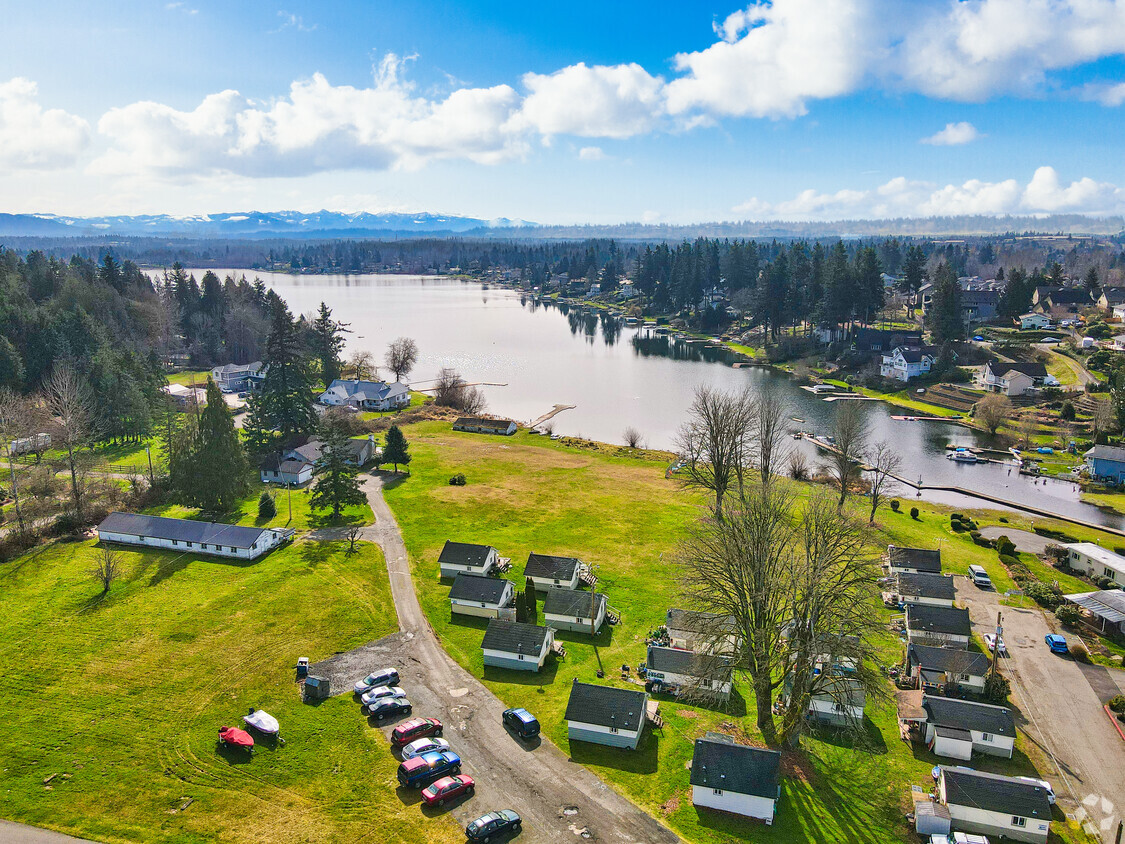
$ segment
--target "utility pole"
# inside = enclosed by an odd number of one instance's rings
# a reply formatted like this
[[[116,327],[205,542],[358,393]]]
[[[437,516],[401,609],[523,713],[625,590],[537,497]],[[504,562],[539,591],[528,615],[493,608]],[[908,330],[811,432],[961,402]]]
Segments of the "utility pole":
[[[995,631],[996,638],[993,653],[992,665],[990,671],[991,675],[995,677],[1000,656],[1000,644],[1002,633],[1002,613],[998,610]]]
[[[287,482],[286,484],[288,504],[288,517],[287,526],[291,524],[292,518],[292,509],[291,490],[292,484]]]
[[[146,454],[147,454],[150,472],[150,486],[154,484],[154,472],[151,454],[151,448],[150,444],[146,443]]]

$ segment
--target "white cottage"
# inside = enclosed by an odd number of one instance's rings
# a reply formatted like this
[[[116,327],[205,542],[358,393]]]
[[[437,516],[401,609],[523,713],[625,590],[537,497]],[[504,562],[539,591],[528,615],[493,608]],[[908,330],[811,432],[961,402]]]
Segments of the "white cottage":
[[[941,561],[940,550],[914,548],[888,545],[887,566],[889,574],[914,573],[941,574]]]
[[[930,372],[935,362],[935,355],[921,348],[899,346],[889,353],[883,355],[880,368],[880,376],[905,382]]]
[[[1026,780],[957,767],[942,766],[938,787],[940,800],[949,809],[953,830],[1008,838],[1033,844],[1044,844],[1048,841],[1051,816],[1051,807],[1046,789]]]
[[[455,577],[459,574],[487,575],[498,565],[499,559],[497,550],[490,546],[449,541],[447,540],[439,556],[440,577]]]
[[[530,553],[525,569],[525,576],[533,581],[536,590],[541,591],[553,587],[560,587],[568,589],[578,589],[583,568],[583,564],[576,558]]]
[[[248,527],[185,519],[180,519],[119,512],[108,515],[97,528],[100,541],[239,559],[256,559],[292,538],[294,531],[289,529]]]
[[[681,649],[657,646],[649,644],[646,656],[646,678],[653,690],[669,691],[690,696],[709,697],[727,701],[732,689],[732,668],[728,659],[710,654],[701,654]]]
[[[488,624],[482,643],[484,666],[536,672],[541,669],[554,644],[553,631],[545,627],[497,618],[493,618]]]
[[[934,647],[910,643],[907,649],[907,675],[915,679],[918,688],[933,694],[944,695],[951,689],[983,693],[985,679],[991,666],[990,658],[986,654],[953,647]]]
[[[924,604],[938,606],[953,607],[956,595],[952,576],[904,572],[897,575],[896,584],[896,591],[903,603]]]
[[[597,633],[607,618],[607,597],[603,594],[563,588],[552,587],[547,589],[543,607],[545,624],[557,630],[565,630],[582,633]]]
[[[320,403],[327,406],[348,406],[365,411],[385,411],[406,408],[410,402],[410,395],[408,387],[401,383],[390,384],[380,381],[348,380],[336,379],[319,398]]]
[[[690,778],[693,805],[727,812],[772,823],[775,815],[777,802],[780,798],[780,772],[781,754],[777,751],[736,744],[731,736],[709,732],[695,741]]]
[[[460,573],[456,577],[450,591],[451,613],[478,617],[495,618],[501,616],[502,611],[513,607],[515,595],[514,586],[510,581],[500,578]]]
[[[564,718],[567,722],[569,739],[628,749],[637,749],[646,721],[648,696],[644,691],[583,683],[574,679]]]
[[[701,652],[736,653],[742,643],[735,620],[731,617],[713,613],[672,608],[666,612],[665,627],[672,647]]]
[[[927,745],[936,755],[968,761],[974,752],[1007,758],[1012,756],[1016,734],[1012,711],[1004,707],[939,696],[923,695],[922,708],[926,711],[925,738]]]
[[[917,604],[906,604],[905,625],[909,643],[937,646],[955,646],[967,649],[971,633],[971,626],[968,610],[952,607]]]
[[[1081,542],[1064,545],[1068,552],[1067,565],[1071,568],[1076,569],[1092,578],[1104,576],[1125,587],[1125,557],[1090,542]]]

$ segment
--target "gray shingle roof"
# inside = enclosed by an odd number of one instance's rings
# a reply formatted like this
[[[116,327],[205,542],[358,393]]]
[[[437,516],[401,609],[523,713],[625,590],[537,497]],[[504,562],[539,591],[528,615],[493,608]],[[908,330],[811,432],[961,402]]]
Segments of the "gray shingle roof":
[[[966,636],[971,635],[971,625],[967,609],[908,603],[906,607],[906,626],[908,630]]]
[[[946,803],[976,808],[1011,815],[1049,821],[1052,816],[1046,790],[1042,787],[1026,781],[978,771],[942,766],[942,775],[945,785]]]
[[[956,595],[952,577],[938,574],[918,573],[908,573],[898,573],[898,594],[906,596],[913,596],[936,599],[953,600]]]
[[[718,657],[709,657],[681,649],[649,645],[646,660],[648,670],[673,673],[698,678],[729,680],[731,675],[730,660]]]
[[[445,563],[449,565],[460,565],[483,568],[491,550],[491,546],[456,542],[447,540],[439,556],[439,563]]]
[[[1007,737],[1015,737],[1016,732],[1012,712],[1007,708],[957,699],[926,695],[923,699],[922,707],[928,712],[928,722],[938,726],[991,733]]]
[[[917,665],[923,668],[956,674],[969,674],[973,676],[985,676],[991,664],[989,657],[982,653],[972,652],[957,648],[946,648],[925,646],[911,643],[908,647],[908,658],[911,666]]]
[[[238,548],[251,548],[268,528],[246,527],[209,522],[118,512],[109,514],[100,524],[97,530],[114,533],[205,544],[212,544]]]
[[[888,546],[888,554],[892,566],[912,568],[927,573],[941,573],[940,551],[936,550]]]
[[[1119,462],[1125,463],[1125,448],[1117,446],[1104,445],[1100,444],[1094,446],[1084,453],[1084,457],[1091,457],[1097,459]]]
[[[607,727],[613,727],[630,732],[636,731],[645,716],[646,694],[642,691],[582,683],[575,680],[572,686],[564,719],[566,720]]]
[[[736,624],[732,617],[715,613],[685,610],[672,608],[666,612],[666,627],[673,630],[680,630],[700,634],[712,635],[721,632],[731,633],[736,632]]]
[[[557,615],[586,618],[591,618],[591,592],[559,588],[551,588],[547,590],[544,602],[544,612]],[[598,612],[605,604],[608,598],[603,594],[597,594],[595,599]]]
[[[450,599],[497,604],[502,598],[510,582],[499,578],[463,573],[458,573],[449,594]]]
[[[545,627],[500,619],[490,619],[482,643],[482,648],[516,654],[538,655],[543,649],[549,630]]]
[[[690,784],[776,800],[778,796],[781,754],[777,751],[736,744],[730,737],[710,732],[695,742],[690,777]]]
[[[1045,378],[1048,374],[1044,364],[1036,362],[1011,362],[989,361],[987,365],[990,372],[996,377],[1002,377],[1013,370],[1033,378]]]
[[[546,555],[530,553],[525,569],[525,576],[538,577],[548,579],[571,580],[579,563],[577,558]]]

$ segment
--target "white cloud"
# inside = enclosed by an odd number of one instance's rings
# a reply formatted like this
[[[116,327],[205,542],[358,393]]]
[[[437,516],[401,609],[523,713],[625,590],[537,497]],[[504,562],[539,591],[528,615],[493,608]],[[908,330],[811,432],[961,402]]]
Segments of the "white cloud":
[[[1125,103],[1125,83],[1117,84],[1088,84],[1081,90],[1082,98],[1091,101],[1095,101],[1107,107],[1117,107]]]
[[[519,116],[521,122],[545,135],[568,134],[586,137],[624,138],[653,130],[663,111],[663,80],[650,74],[637,64],[609,66],[588,66],[581,62],[548,75],[526,73],[522,81],[530,93],[525,99]]]
[[[603,160],[607,157],[603,150],[599,147],[593,146],[587,146],[581,148],[578,153],[578,159],[585,161],[599,161]]]
[[[270,31],[274,34],[290,28],[303,32],[310,32],[317,29],[318,24],[306,25],[301,16],[287,11],[281,10],[276,15],[282,20],[277,29]]]
[[[938,146],[951,146],[967,144],[981,137],[978,131],[971,123],[965,122],[949,123],[941,130],[931,136],[921,139],[920,143]]]
[[[44,110],[39,104],[37,84],[25,78],[17,77],[0,84],[0,167],[12,169],[53,169],[71,165],[86,148],[90,138],[90,125],[81,118],[59,109]]]
[[[1100,183],[1088,178],[1083,178],[1063,187],[1057,173],[1051,166],[1039,167],[1023,193],[1022,205],[1030,210],[1048,212],[1116,213],[1125,203],[1125,192],[1110,183]]]

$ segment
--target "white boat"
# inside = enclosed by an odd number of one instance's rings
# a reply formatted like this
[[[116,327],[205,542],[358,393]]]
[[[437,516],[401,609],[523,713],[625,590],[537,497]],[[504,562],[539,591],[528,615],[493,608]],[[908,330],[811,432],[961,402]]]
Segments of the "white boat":
[[[958,448],[947,455],[948,458],[958,462],[973,463],[979,462],[976,455],[964,448]]]
[[[279,723],[274,717],[262,710],[251,710],[250,713],[243,717],[244,722],[258,731],[264,734],[271,735],[276,735],[279,731]]]

